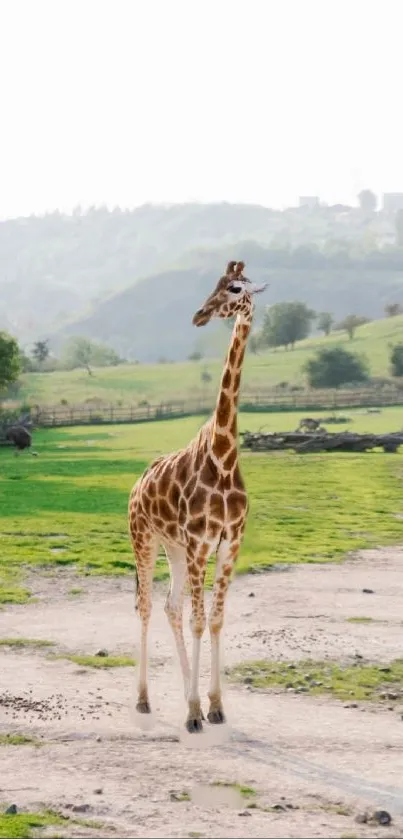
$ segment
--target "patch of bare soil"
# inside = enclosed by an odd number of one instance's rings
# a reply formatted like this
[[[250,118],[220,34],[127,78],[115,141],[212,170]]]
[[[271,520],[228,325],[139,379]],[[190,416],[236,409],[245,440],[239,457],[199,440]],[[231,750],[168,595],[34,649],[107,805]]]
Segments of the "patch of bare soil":
[[[224,685],[228,727],[206,727],[203,735],[184,736],[185,709],[181,681],[169,627],[163,609],[167,585],[156,586],[151,634],[150,692],[153,709],[151,730],[143,730],[133,709],[136,672],[133,668],[91,669],[49,654],[93,653],[105,647],[111,655],[136,655],[140,624],[134,611],[133,581],[129,578],[109,579],[77,578],[62,572],[54,577],[33,576],[29,584],[39,600],[36,604],[10,607],[0,613],[0,639],[9,636],[53,640],[55,648],[0,648],[0,732],[29,735],[42,741],[42,746],[0,746],[0,800],[34,811],[49,806],[75,818],[100,821],[103,828],[72,824],[55,832],[73,836],[174,837],[282,837],[403,836],[403,710],[398,701],[388,704],[359,703],[357,708],[336,700],[278,691],[263,694],[246,686]],[[307,658],[345,660],[357,654],[374,661],[387,661],[402,656],[403,550],[391,549],[366,552],[342,565],[306,566],[235,579],[229,591],[223,646],[226,666],[258,658],[293,660]],[[390,827],[355,822],[356,815],[379,808],[389,811],[394,819]],[[202,661],[202,695],[207,698],[209,666],[209,640],[206,632]],[[256,791],[244,799],[238,789],[224,784],[238,784]],[[370,623],[349,623],[349,617],[371,617]],[[73,586],[84,589],[80,594],[69,594]]]

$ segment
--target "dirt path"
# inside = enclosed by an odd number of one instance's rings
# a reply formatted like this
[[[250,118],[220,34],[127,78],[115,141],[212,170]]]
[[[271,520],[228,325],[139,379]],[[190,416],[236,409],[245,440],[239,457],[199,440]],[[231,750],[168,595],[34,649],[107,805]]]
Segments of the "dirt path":
[[[258,693],[245,686],[226,685],[225,704],[230,725],[219,730],[207,727],[204,736],[186,738],[183,727],[185,713],[180,676],[163,607],[166,585],[156,588],[151,637],[151,697],[155,714],[151,731],[140,730],[132,701],[136,673],[131,667],[96,671],[62,659],[49,659],[49,650],[0,648],[0,733],[17,732],[44,740],[43,746],[1,746],[0,800],[26,809],[56,808],[75,817],[103,822],[102,829],[69,824],[67,835],[121,835],[127,837],[281,837],[403,836],[403,704],[396,700],[387,705],[349,707],[349,703],[287,692]],[[263,657],[287,660],[310,658],[346,659],[357,654],[372,660],[386,661],[402,656],[403,550],[370,551],[339,566],[310,566],[235,579],[230,590],[224,643],[226,665]],[[109,579],[74,578],[60,571],[57,577],[31,577],[30,586],[40,600],[28,606],[12,607],[0,612],[0,636],[51,640],[57,654],[92,653],[104,646],[111,654],[135,655],[139,626],[134,611],[133,584],[131,578]],[[354,822],[357,814],[380,807],[393,815],[392,827],[376,827]],[[257,806],[250,809],[235,788],[209,785],[214,781],[253,787]],[[207,694],[209,635],[205,638],[202,663],[202,691]],[[347,618],[369,616],[374,623],[348,623]],[[72,586],[82,586],[81,594],[69,595]]]

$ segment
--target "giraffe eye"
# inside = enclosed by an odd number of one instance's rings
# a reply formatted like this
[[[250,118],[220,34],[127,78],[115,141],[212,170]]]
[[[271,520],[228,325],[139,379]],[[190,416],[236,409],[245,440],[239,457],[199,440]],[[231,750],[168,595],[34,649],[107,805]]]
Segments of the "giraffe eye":
[[[228,288],[229,292],[233,293],[234,294],[239,294],[242,290],[242,286],[240,286],[230,285]]]

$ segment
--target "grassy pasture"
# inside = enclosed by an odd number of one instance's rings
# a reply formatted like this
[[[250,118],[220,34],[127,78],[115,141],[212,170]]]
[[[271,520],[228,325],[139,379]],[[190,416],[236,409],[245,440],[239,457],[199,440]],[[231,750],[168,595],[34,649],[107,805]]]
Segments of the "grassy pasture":
[[[212,398],[215,394],[222,369],[222,362],[229,339],[228,329],[222,326],[222,345],[218,359],[208,359],[196,362],[189,361],[161,364],[124,365],[113,368],[96,369],[94,376],[89,376],[85,370],[65,372],[26,374],[21,377],[21,388],[18,397],[21,401],[44,404],[55,404],[64,399],[73,404],[96,398],[111,403],[121,400],[125,403],[137,403],[143,399],[155,404],[172,399],[187,399],[204,394]],[[344,332],[334,332],[328,338],[317,337],[298,342],[293,351],[267,351],[254,355],[247,353],[243,373],[243,388],[256,392],[268,389],[281,382],[302,385],[302,368],[305,362],[319,347],[337,344],[367,357],[372,376],[389,376],[389,345],[403,341],[403,315],[372,322],[359,328],[351,342]],[[209,386],[202,385],[200,376],[203,369],[207,369],[213,378]]]
[[[35,445],[40,457],[15,456],[12,450],[0,448],[0,602],[25,602],[31,596],[24,583],[24,568],[56,569],[70,567],[84,574],[123,574],[132,572],[132,555],[127,533],[127,506],[130,489],[147,464],[159,453],[172,451],[188,442],[201,426],[202,418],[193,418],[131,426],[110,426],[40,431],[35,436]],[[297,456],[291,453],[261,454],[242,453],[242,467],[250,499],[250,511],[244,544],[238,563],[237,572],[257,571],[276,563],[339,561],[348,551],[378,544],[398,543],[403,540],[402,456],[375,452],[364,454],[333,454]],[[390,408],[379,414],[350,413],[354,430],[381,431],[403,428],[403,408]],[[240,418],[240,430],[254,430],[263,427],[271,431],[295,428],[302,414],[243,414]],[[156,569],[156,579],[167,577],[167,566],[161,554]],[[212,579],[213,563],[208,568],[208,582]]]

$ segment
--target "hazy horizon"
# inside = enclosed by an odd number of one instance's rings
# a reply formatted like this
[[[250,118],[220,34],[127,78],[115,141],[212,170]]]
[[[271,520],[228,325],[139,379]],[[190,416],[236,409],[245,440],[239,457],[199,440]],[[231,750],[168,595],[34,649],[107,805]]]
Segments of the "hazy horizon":
[[[0,219],[98,205],[133,207],[148,203],[221,202],[258,204],[279,209],[297,204],[298,195],[318,195],[324,202],[356,204],[357,192],[367,187],[378,193],[403,190],[401,158],[400,98],[401,52],[399,43],[402,13],[398,0],[385,0],[382,6],[359,0],[304,0],[252,0],[247,4],[238,0],[170,0],[67,0],[15,0],[0,7],[0,52],[2,133],[0,143]]]

